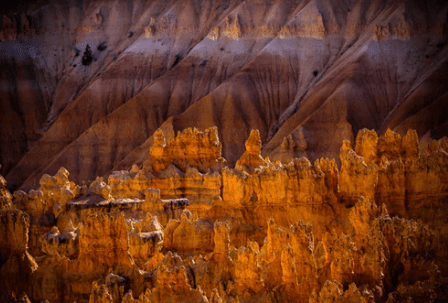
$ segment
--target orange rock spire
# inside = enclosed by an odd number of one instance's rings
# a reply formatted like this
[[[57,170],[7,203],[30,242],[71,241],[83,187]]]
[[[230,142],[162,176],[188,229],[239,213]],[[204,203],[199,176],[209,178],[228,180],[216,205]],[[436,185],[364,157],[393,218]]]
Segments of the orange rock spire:
[[[225,166],[216,127],[201,132],[196,129],[185,129],[167,143],[161,130],[155,132],[147,161],[142,170],[135,164],[130,171],[117,171],[105,181],[100,176],[89,185],[79,186],[70,181],[68,171],[62,167],[54,176],[44,175],[40,181],[40,189],[28,192],[18,191],[12,196],[5,188],[5,182],[0,182],[0,233],[3,244],[0,248],[0,286],[12,296],[25,292],[33,301],[88,302],[208,302],[298,301],[303,302],[351,301],[356,302],[400,302],[412,296],[416,302],[424,302],[429,298],[447,299],[444,289],[447,285],[448,266],[445,202],[448,196],[448,159],[446,139],[432,142],[428,147],[419,147],[415,130],[402,137],[389,130],[382,137],[369,130],[359,131],[354,150],[348,140],[343,142],[340,151],[340,170],[334,160],[320,159],[312,164],[307,158],[293,159],[290,163],[271,162],[261,157],[260,131],[252,130],[246,142],[246,150],[233,169]]]

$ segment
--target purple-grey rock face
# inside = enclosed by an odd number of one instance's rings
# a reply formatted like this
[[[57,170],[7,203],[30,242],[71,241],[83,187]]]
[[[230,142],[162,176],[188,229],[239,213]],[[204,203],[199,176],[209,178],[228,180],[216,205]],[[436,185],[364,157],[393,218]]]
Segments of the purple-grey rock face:
[[[154,130],[177,131],[189,127],[205,128],[218,126],[223,155],[232,165],[244,153],[244,143],[251,129],[259,129],[262,142],[262,155],[275,160],[287,161],[293,157],[306,156],[311,160],[322,157],[337,157],[343,139],[353,140],[355,134],[362,128],[376,129],[382,135],[389,127],[402,135],[410,128],[416,129],[420,140],[438,139],[448,133],[448,45],[447,4],[442,1],[323,1],[151,0],[117,1],[47,1],[11,6],[0,12],[0,153],[1,171],[11,188],[35,188],[42,173],[54,174],[62,166],[66,167],[75,181],[95,179],[117,169],[129,169],[132,163],[142,164],[147,157]]]

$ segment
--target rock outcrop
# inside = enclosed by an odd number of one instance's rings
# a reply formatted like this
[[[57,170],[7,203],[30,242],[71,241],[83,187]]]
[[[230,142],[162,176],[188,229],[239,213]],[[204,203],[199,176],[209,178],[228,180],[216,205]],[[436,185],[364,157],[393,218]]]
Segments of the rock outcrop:
[[[221,146],[216,128],[211,128],[202,132],[195,129],[187,129],[181,132],[167,144],[162,130],[157,130],[154,135],[154,142],[149,151],[149,159],[144,162],[141,170],[136,165],[129,171],[118,171],[109,176],[108,182],[111,187],[111,194],[115,197],[137,197],[150,187],[159,189],[161,197],[165,199],[182,196],[189,199],[191,208],[195,208],[199,211],[210,208],[212,204],[221,200],[220,194],[221,190],[221,178],[219,173],[226,164],[225,159],[221,157]]]
[[[30,253],[28,244],[30,228],[30,216],[25,212],[15,208],[12,202],[12,196],[6,188],[6,182],[0,174],[0,264],[0,288],[2,292],[0,295],[0,299],[4,301],[9,300],[12,302],[30,302],[27,294],[32,294],[32,284],[22,282],[25,281],[31,281],[33,275],[38,268],[36,261]],[[16,295],[20,297],[16,301]]]
[[[448,1],[334,1],[196,0],[68,1],[49,0],[3,4],[0,13],[0,177],[0,302],[106,302],[110,303],[189,302],[448,302],[448,138]]]
[[[358,134],[353,149],[349,141],[344,141],[340,150],[340,169],[335,160],[319,159],[312,164],[307,158],[294,159],[290,162],[271,161],[261,156],[262,146],[258,130],[251,131],[246,143],[246,150],[232,169],[221,156],[221,146],[216,128],[203,132],[193,129],[185,130],[166,143],[162,131],[158,130],[149,149],[150,157],[143,165],[114,173],[105,181],[100,176],[89,184],[76,185],[65,168],[59,169],[55,176],[43,175],[38,191],[8,193],[5,180],[0,185],[2,207],[0,211],[0,231],[2,242],[0,253],[1,298],[15,302],[20,294],[24,300],[58,302],[251,302],[258,301],[292,302],[405,302],[434,302],[447,300],[448,274],[446,211],[448,171],[447,139],[419,144],[416,131],[408,131],[404,138],[390,130],[380,137],[375,131],[363,129]]]

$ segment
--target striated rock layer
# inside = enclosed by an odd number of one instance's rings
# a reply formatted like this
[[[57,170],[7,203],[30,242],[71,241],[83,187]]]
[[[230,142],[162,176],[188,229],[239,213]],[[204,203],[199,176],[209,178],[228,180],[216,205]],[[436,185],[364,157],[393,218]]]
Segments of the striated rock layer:
[[[78,183],[100,177],[107,178],[113,171],[127,169],[134,163],[141,165],[147,160],[156,129],[163,129],[167,142],[173,138],[172,133],[194,126],[203,131],[213,126],[218,126],[223,157],[233,166],[244,152],[244,143],[252,129],[259,129],[263,157],[284,161],[289,157],[307,157],[312,162],[323,157],[338,158],[341,140],[352,140],[361,128],[373,129],[383,136],[389,127],[404,137],[408,129],[417,129],[418,138],[427,142],[448,135],[448,1],[417,1],[349,0],[341,2],[321,0],[96,0],[69,1],[47,0],[43,1],[9,1],[8,9],[0,9],[0,163],[10,191],[36,189],[43,174],[54,175],[62,165],[70,171],[72,180]],[[205,163],[197,169],[202,173],[211,163]]]
[[[0,298],[6,302],[165,302],[440,302],[448,300],[448,209],[448,140],[444,138],[430,143],[419,142],[416,131],[410,130],[402,137],[389,129],[380,137],[375,131],[363,129],[357,133],[354,150],[349,141],[344,141],[340,149],[340,167],[335,160],[319,159],[311,163],[307,158],[294,158],[284,155],[281,162],[263,158],[260,132],[252,129],[245,145],[245,151],[232,169],[221,155],[222,149],[217,128],[201,131],[190,128],[178,133],[165,135],[161,128],[155,132],[147,160],[129,170],[116,171],[105,180],[100,176],[92,182],[76,185],[65,168],[60,168],[54,176],[43,175],[37,190],[8,192],[4,178],[0,177],[0,279]],[[290,137],[285,137],[288,144],[301,144]]]

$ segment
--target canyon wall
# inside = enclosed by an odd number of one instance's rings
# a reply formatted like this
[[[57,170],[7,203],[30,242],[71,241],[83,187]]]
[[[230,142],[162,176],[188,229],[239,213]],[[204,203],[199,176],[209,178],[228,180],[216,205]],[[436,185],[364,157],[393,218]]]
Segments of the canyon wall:
[[[319,159],[311,163],[307,158],[291,158],[274,162],[261,156],[262,146],[259,130],[252,130],[245,143],[245,151],[232,168],[221,155],[222,150],[217,127],[203,131],[188,128],[167,140],[163,130],[157,130],[148,151],[149,157],[143,164],[111,174],[106,182],[101,176],[89,183],[75,184],[66,168],[60,168],[54,176],[42,175],[38,190],[8,192],[4,178],[0,179],[1,206],[0,297],[7,302],[141,302],[401,302],[439,302],[447,300],[448,278],[448,230],[446,226],[448,195],[448,142],[446,138],[426,144],[419,143],[416,131],[410,130],[402,137],[389,129],[382,137],[372,130],[363,129],[357,135],[354,148],[345,140],[340,148],[340,165],[333,159]]]
[[[312,162],[323,157],[338,158],[341,140],[353,140],[360,128],[374,129],[383,136],[389,127],[403,136],[409,128],[416,129],[419,139],[427,142],[448,135],[447,120],[448,47],[447,4],[443,1],[356,1],[293,0],[289,1],[229,0],[91,0],[62,2],[51,0],[36,3],[18,1],[17,8],[12,4],[0,12],[0,152],[1,171],[11,191],[36,189],[43,174],[54,175],[62,165],[69,170],[73,181],[93,180],[98,176],[106,178],[114,171],[130,168],[133,163],[141,165],[148,159],[155,129],[162,128],[168,141],[172,133],[191,127],[203,130],[217,125],[224,158],[233,166],[244,152],[244,143],[252,129],[258,129],[263,146],[262,155],[274,161],[283,159],[285,153],[293,157],[307,157]]]
[[[294,302],[439,302],[448,301],[448,230],[447,226],[448,178],[448,7],[447,1],[350,1],[300,0],[283,1],[245,0],[100,0],[19,2],[0,4],[0,165],[0,302]]]

